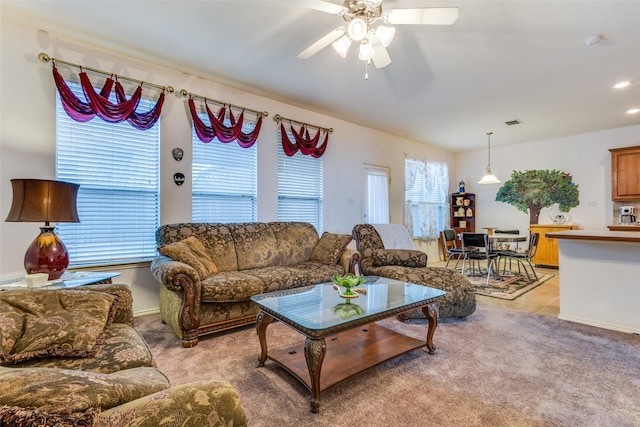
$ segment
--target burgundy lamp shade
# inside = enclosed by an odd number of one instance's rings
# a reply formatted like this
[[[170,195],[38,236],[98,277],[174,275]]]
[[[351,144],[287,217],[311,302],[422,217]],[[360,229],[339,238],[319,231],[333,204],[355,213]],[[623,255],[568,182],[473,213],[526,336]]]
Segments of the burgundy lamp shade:
[[[31,179],[12,179],[13,198],[11,208],[5,221],[12,222],[44,222],[45,226],[40,228],[41,232],[32,243],[25,254],[24,265],[28,274],[35,273],[49,273],[49,280],[59,279],[65,271],[69,263],[68,252],[64,244],[54,232],[54,227],[50,226],[49,222],[79,222],[77,211],[77,196],[79,185],[62,181]]]

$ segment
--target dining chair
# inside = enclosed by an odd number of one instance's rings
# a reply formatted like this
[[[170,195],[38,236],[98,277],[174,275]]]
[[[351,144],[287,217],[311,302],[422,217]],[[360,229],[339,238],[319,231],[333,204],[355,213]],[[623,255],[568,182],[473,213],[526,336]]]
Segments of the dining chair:
[[[518,266],[518,274],[522,274],[523,269],[529,281],[531,281],[533,276],[537,282],[538,276],[530,260],[536,255],[539,238],[539,233],[530,233],[528,249],[524,252],[520,252],[511,250],[500,250],[496,251],[498,258],[496,263],[499,269],[501,260],[503,263],[505,271],[507,260],[510,263],[515,260]],[[526,268],[528,264],[529,269]]]
[[[448,269],[449,263],[452,259],[456,260],[453,270],[457,270],[460,262],[464,257],[465,252],[469,252],[469,249],[459,248],[457,247],[455,230],[451,229],[445,229],[440,232],[441,238],[444,244],[444,248],[446,252],[446,262],[445,267]]]
[[[488,234],[484,233],[471,233],[461,232],[462,247],[465,252],[463,256],[463,264],[462,269],[463,275],[465,270],[465,262],[468,261],[473,276],[475,273],[475,265],[477,265],[479,274],[483,276],[486,274],[486,282],[488,286],[491,275],[498,276],[496,268],[493,267],[494,262],[497,258],[498,254],[490,249]],[[486,261],[486,266],[484,273],[482,270],[481,261]]]

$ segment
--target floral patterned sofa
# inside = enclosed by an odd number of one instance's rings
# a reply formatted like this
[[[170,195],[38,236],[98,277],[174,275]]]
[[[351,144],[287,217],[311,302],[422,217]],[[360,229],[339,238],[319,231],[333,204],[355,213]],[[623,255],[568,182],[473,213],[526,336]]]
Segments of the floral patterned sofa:
[[[71,426],[156,427],[162,425],[199,426],[247,426],[247,419],[237,393],[228,382],[209,380],[171,386],[165,376],[155,368],[155,363],[144,339],[133,327],[132,297],[128,286],[105,284],[64,290],[30,289],[0,291],[0,302],[0,426]]]
[[[352,231],[360,257],[360,268],[365,275],[380,276],[403,281],[425,285],[446,291],[445,295],[437,301],[440,318],[465,317],[473,313],[476,307],[475,291],[471,283],[462,275],[458,272],[447,268],[427,267],[427,257],[424,252],[406,249],[386,249],[380,235],[374,226],[370,224],[357,224]],[[424,318],[424,314],[419,310],[408,313],[408,318]]]
[[[312,224],[301,222],[255,222],[251,223],[183,223],[163,225],[157,229],[156,238],[160,255],[151,263],[151,271],[160,283],[160,310],[163,321],[168,324],[182,341],[183,348],[196,346],[200,336],[255,322],[258,307],[249,299],[256,294],[330,281],[333,275],[352,271],[359,258],[357,251],[345,248],[352,238],[349,234],[324,233],[320,238]]]

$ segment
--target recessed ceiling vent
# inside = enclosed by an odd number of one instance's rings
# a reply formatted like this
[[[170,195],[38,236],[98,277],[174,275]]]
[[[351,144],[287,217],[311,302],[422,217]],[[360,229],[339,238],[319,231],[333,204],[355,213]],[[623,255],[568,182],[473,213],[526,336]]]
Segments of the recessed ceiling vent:
[[[517,125],[522,123],[522,121],[518,119],[513,120],[507,121],[504,123],[509,126]]]

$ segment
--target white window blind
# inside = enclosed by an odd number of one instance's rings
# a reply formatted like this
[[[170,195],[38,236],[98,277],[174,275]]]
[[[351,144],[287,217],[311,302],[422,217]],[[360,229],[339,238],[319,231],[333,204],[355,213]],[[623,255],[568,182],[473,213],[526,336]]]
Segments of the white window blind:
[[[151,129],[143,131],[136,129],[126,122],[108,123],[97,117],[85,123],[76,122],[67,115],[58,96],[56,100],[56,179],[80,184],[77,207],[81,223],[57,223],[57,232],[67,247],[71,265],[124,263],[152,258],[156,255],[155,232],[159,224],[159,150],[160,130],[158,121]],[[155,101],[141,99],[137,111],[147,111],[155,105]],[[80,86],[69,82],[69,86],[80,99],[85,99]],[[114,96],[111,101],[116,102]]]
[[[430,239],[436,239],[440,231],[448,227],[449,220],[448,197],[449,180],[448,175],[448,165],[443,162],[430,161],[426,162],[407,158],[405,162],[405,223],[413,232],[413,236],[417,238]]]
[[[281,146],[278,146],[278,221],[300,221],[312,223],[320,234],[323,230],[322,215],[323,189],[323,163],[322,158],[315,158],[297,152],[294,156],[290,157],[285,154]],[[293,136],[289,137],[293,140]]]
[[[255,222],[257,215],[257,141],[250,148],[242,148],[236,142],[224,143],[215,138],[209,143],[202,143],[193,129],[192,134],[193,155],[192,166],[192,222]],[[255,123],[247,122],[246,116],[242,131],[247,133],[254,129]],[[201,115],[202,120],[208,120],[205,115]]]

